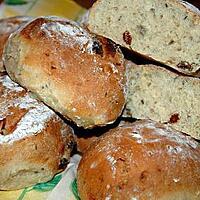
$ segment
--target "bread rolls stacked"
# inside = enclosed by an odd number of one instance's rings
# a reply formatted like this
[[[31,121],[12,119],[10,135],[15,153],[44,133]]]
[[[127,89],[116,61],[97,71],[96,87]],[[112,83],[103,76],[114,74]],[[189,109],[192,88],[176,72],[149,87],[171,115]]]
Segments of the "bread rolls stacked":
[[[68,20],[55,17],[40,17],[33,20],[16,30],[9,38],[4,48],[3,59],[5,68],[8,74],[16,83],[11,80],[7,75],[2,75],[0,85],[1,93],[0,102],[1,108],[0,123],[2,142],[0,149],[1,153],[0,160],[0,167],[2,171],[0,185],[0,190],[12,190],[26,187],[36,183],[50,180],[54,175],[62,170],[67,166],[70,154],[74,146],[74,139],[72,130],[54,111],[58,112],[78,126],[89,128],[113,123],[122,112],[125,102],[125,69],[123,56],[118,46],[112,41],[100,36],[94,35],[79,26],[74,22]],[[51,108],[49,108],[40,101],[45,103]],[[17,82],[25,88],[25,89],[18,85]],[[31,95],[26,91],[31,91]],[[7,159],[3,159],[7,155]]]
[[[140,120],[134,123],[120,125],[99,138],[93,143],[88,145],[87,151],[84,150],[84,154],[78,169],[78,187],[81,199],[104,199],[161,200],[200,199],[200,165],[199,142],[183,133],[190,135],[200,140],[200,81],[199,77],[200,57],[200,10],[184,2],[173,0],[150,0],[146,1],[126,0],[122,2],[118,0],[111,1],[99,0],[92,7],[86,24],[91,31],[109,38],[132,51],[123,50],[127,59],[136,61],[137,65],[129,61],[126,62],[126,74],[127,82],[126,105],[123,116]],[[138,60],[131,56],[139,56]]]
[[[111,37],[116,43],[104,37],[93,33],[71,21],[55,17],[40,17],[31,21],[13,33],[9,38],[4,48],[3,59],[6,70],[11,79],[32,93],[37,102],[41,101],[46,104],[54,115],[54,111],[70,122],[76,132],[81,137],[77,137],[77,150],[82,152],[83,156],[78,169],[78,188],[81,200],[93,199],[98,200],[106,199],[163,200],[170,199],[179,200],[185,198],[191,200],[200,198],[200,150],[199,143],[182,131],[199,139],[199,94],[199,79],[191,76],[198,76],[198,59],[194,60],[195,66],[191,71],[185,70],[178,70],[188,74],[176,74],[174,70],[180,68],[176,66],[171,72],[161,66],[150,65],[142,66],[126,61],[117,43],[122,44],[119,40]],[[93,7],[89,16],[89,28],[97,34],[97,28],[100,34],[107,33],[107,28],[99,22],[99,19],[110,21],[109,17],[105,19],[101,16],[103,7],[105,12],[110,15],[105,9],[113,6],[114,11],[118,10],[122,15],[119,21],[125,17],[120,5],[101,0]],[[186,25],[193,22],[193,17],[197,16],[197,23],[191,36],[197,36],[196,30],[199,26],[198,22],[199,16],[190,12],[186,13],[186,9],[170,0],[165,0],[170,7],[178,6],[169,13],[178,15],[187,14],[188,20]],[[128,30],[123,33],[123,40],[132,48],[133,38]],[[176,59],[169,66],[173,67],[183,58],[174,50]],[[119,25],[118,21],[113,21],[113,30],[118,30]],[[151,6],[160,2],[152,0],[148,2],[143,2]],[[163,12],[164,3],[160,3],[159,12]],[[159,62],[169,64],[165,60],[166,53]],[[135,24],[128,23],[131,30],[135,28]],[[191,50],[191,59],[196,58],[198,49],[194,56]],[[187,36],[181,43],[181,47],[188,40]],[[20,110],[20,116],[24,116],[24,110]],[[124,118],[134,122],[122,122]],[[5,121],[2,121],[1,126],[5,128]],[[60,152],[57,147],[55,151],[51,146],[53,152]],[[125,5],[134,1],[124,1]],[[181,25],[177,33],[185,26]],[[59,128],[55,128],[59,132],[63,135]],[[177,102],[181,97],[184,101]],[[93,15],[102,17],[97,19]],[[114,34],[121,34],[120,30]],[[127,26],[126,20],[123,25]],[[28,141],[29,146],[32,141]],[[134,7],[131,3],[130,8]]]

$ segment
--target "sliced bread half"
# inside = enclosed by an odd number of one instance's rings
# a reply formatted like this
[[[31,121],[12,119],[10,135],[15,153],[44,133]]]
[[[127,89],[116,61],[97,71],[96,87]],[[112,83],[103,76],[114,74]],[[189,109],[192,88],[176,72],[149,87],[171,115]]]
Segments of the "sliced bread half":
[[[146,119],[148,118],[160,122],[170,124],[176,129],[183,132],[191,134],[194,138],[200,139],[200,79],[192,77],[181,76],[174,73],[161,67],[152,65],[136,65],[131,62],[127,62],[127,78],[128,82],[127,95],[127,103],[125,111],[123,116],[129,117],[133,117],[139,119]]]
[[[192,75],[200,77],[200,11],[195,7],[182,1],[174,0],[124,0],[123,2],[119,0],[99,0],[93,6],[90,12],[88,23],[88,28],[94,32],[105,36],[115,41],[115,42],[151,59],[156,60],[186,74]]]

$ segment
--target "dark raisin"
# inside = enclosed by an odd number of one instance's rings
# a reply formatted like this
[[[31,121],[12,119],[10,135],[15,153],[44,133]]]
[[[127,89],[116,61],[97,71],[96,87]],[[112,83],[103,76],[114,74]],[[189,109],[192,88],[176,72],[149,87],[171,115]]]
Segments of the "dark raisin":
[[[102,46],[98,41],[94,41],[92,47],[92,51],[97,54],[102,55],[103,55],[103,51]]]
[[[144,100],[142,98],[141,103],[144,104]]]
[[[5,130],[6,122],[6,118],[5,118],[1,120],[0,121],[0,133],[1,135],[5,135]]]
[[[140,178],[140,180],[143,181],[146,179],[147,179],[148,172],[145,170],[141,173]]]
[[[60,160],[59,169],[63,169],[66,168],[69,162],[66,158],[63,158]]]
[[[171,115],[169,122],[170,123],[175,123],[179,120],[180,120],[179,114],[178,113],[174,113],[176,114]]]
[[[131,45],[132,41],[132,39],[131,35],[129,31],[125,31],[123,34],[123,39],[126,44]]]
[[[192,71],[193,67],[192,66],[189,62],[185,61],[180,61],[182,62],[178,63],[177,67],[182,69],[186,69],[190,71]]]
[[[108,52],[109,56],[115,57],[114,56],[116,55],[117,47],[117,46],[112,40],[104,38],[105,39],[101,39],[101,43],[102,43],[104,47],[104,51],[106,52],[105,54],[106,56]]]
[[[56,67],[52,65],[51,64],[51,69],[56,69]]]
[[[184,19],[185,20],[189,17],[187,16],[185,16]]]
[[[168,4],[166,3],[165,2],[165,7],[168,8]]]

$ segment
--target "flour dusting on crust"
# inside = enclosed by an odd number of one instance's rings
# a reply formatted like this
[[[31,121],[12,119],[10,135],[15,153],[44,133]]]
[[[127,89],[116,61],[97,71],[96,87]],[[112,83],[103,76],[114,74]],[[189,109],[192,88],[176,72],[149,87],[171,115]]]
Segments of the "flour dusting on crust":
[[[176,131],[167,125],[165,125],[159,126],[161,125],[155,122],[147,119],[145,123],[138,123],[138,124],[134,126],[133,131],[134,131],[139,134],[141,129],[144,128],[152,129],[153,130],[152,134],[159,136],[163,136],[162,137],[174,142],[178,143],[179,145],[183,145],[188,147],[197,148],[198,144],[198,143],[189,136],[185,135],[184,134],[177,131]],[[148,140],[145,141],[148,142]]]
[[[8,97],[8,95],[13,93],[14,92],[19,93],[17,92],[25,90],[19,86],[15,83],[7,76],[3,76],[1,77],[0,78],[0,82],[4,87],[5,88],[3,92],[5,92],[3,96],[3,99],[0,99],[0,119],[7,118],[5,117],[9,114],[7,110],[11,107],[18,107],[22,109],[26,109],[28,111],[27,112],[21,119],[18,123],[15,130],[10,134],[6,135],[0,135],[0,144],[7,143],[11,143],[15,141],[19,140],[30,135],[36,134],[41,132],[45,127],[46,122],[48,122],[51,118],[55,116],[54,112],[42,103],[41,103],[34,99],[29,96],[31,95],[27,93],[23,96],[17,97],[17,95],[12,95],[12,97]],[[7,97],[8,99],[5,98]]]
[[[75,22],[67,21],[61,21],[57,22],[53,21],[48,21],[50,22],[43,23],[40,29],[46,33],[49,38],[57,37],[63,44],[72,45],[72,48],[75,43],[79,45],[82,48],[86,47],[83,49],[83,53],[85,51],[92,53],[92,46],[94,41],[91,35],[86,31],[80,27]],[[51,20],[51,18],[48,19]]]
[[[8,76],[0,76],[0,83],[2,83],[2,84],[5,88],[10,90],[13,91],[19,92],[25,90],[16,83],[12,81],[11,80]]]

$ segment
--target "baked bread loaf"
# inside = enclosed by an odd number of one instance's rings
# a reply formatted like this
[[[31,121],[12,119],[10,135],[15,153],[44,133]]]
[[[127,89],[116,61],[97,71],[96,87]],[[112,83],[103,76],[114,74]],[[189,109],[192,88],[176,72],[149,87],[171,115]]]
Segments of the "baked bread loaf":
[[[27,187],[40,182],[45,182],[49,180],[57,173],[63,170],[67,166],[71,151],[72,151],[74,140],[72,129],[59,118],[55,113],[42,103],[34,99],[21,87],[15,83],[7,76],[0,76],[0,172],[0,190],[13,190]]]
[[[191,5],[182,1],[174,0],[144,0],[140,1],[136,0],[124,0],[123,3],[119,0],[98,0],[93,6],[90,11],[88,27],[91,31],[107,37],[125,47],[151,59],[156,60],[186,74],[192,75],[200,77],[200,12],[198,9]]]
[[[34,20],[24,27],[10,37],[4,52],[4,60],[6,69],[11,78],[37,95],[37,97],[55,110],[59,112],[67,118],[73,121],[79,126],[89,128],[97,125],[101,126],[113,122],[121,113],[125,102],[124,93],[124,79],[125,69],[123,63],[123,57],[118,47],[111,41],[100,36],[93,35],[80,27],[74,22],[53,17],[42,17]]]
[[[88,150],[83,156],[80,162],[77,179],[79,193],[81,200],[93,199],[98,200],[106,199],[113,200],[169,200],[200,200],[200,147],[199,143],[190,137],[183,134],[172,129],[168,126],[148,120],[143,120],[137,122],[117,127],[99,138],[96,142],[92,144]]]
[[[164,123],[168,123],[176,129],[183,132],[191,134],[194,138],[200,139],[200,79],[192,77],[181,76],[166,69],[158,66],[152,65],[136,65],[130,62],[127,62],[127,78],[128,82],[127,95],[127,102],[125,111],[123,115],[127,117],[131,117],[139,119],[151,119],[160,122]]]
[[[2,19],[0,19],[0,72],[6,71],[5,70],[3,66],[2,55],[4,46],[10,34],[26,23],[31,20],[31,17],[17,16],[18,17],[13,17]]]

